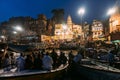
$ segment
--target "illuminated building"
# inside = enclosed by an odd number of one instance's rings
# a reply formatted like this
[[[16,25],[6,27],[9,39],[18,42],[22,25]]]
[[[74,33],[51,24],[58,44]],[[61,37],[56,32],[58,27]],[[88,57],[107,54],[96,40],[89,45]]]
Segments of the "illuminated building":
[[[114,14],[116,15],[112,15],[110,18],[110,33],[117,31],[117,30],[120,31],[120,14]]]
[[[99,37],[103,35],[103,26],[102,22],[95,20],[94,20],[92,24],[92,35],[93,41],[101,39]]]
[[[76,39],[79,35],[80,37],[82,33],[82,29],[80,25],[77,25],[73,23],[70,15],[69,15],[67,19],[67,24],[66,22],[67,29],[65,30],[64,31],[63,24],[56,24],[55,27],[55,35],[58,36],[58,39],[64,39],[69,40]]]
[[[42,41],[45,41],[47,39],[48,40],[52,39],[53,40],[65,40],[70,41],[74,39],[78,39],[76,38],[84,36],[83,35],[81,25],[77,25],[73,23],[70,14],[67,19],[67,23],[59,24],[55,24],[55,27],[54,36],[52,36],[42,35]]]
[[[115,7],[116,11],[116,12],[110,16],[109,21],[109,34],[110,32],[109,40],[120,40],[120,7],[118,6]]]

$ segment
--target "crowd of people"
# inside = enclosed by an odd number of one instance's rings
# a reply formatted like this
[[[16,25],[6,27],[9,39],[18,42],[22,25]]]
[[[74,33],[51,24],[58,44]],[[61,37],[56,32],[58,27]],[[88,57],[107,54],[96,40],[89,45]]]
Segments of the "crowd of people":
[[[86,49],[85,55],[90,58],[91,58],[101,61],[109,62],[109,65],[112,66],[113,66],[114,62],[116,62],[120,61],[120,51],[117,51],[120,49],[116,49],[113,47],[114,48],[109,49],[111,48],[106,49],[108,48],[104,48],[96,49],[92,48]]]
[[[49,52],[44,49],[41,50],[37,52],[30,52],[30,54],[19,53],[21,54],[16,58],[13,53],[8,53],[10,54],[6,53],[3,58],[0,57],[0,67],[4,69],[4,71],[8,71],[13,68],[17,67],[17,71],[28,70],[32,69],[41,70],[46,70],[50,71],[51,69],[55,69],[59,67],[62,63],[64,66],[67,62],[68,61],[70,65],[73,61],[74,62],[80,63],[81,59],[84,58],[88,57],[90,58],[102,60],[105,60],[109,62],[110,66],[112,66],[114,61],[117,60],[119,60],[120,62],[120,56],[119,54],[119,59],[115,59],[115,55],[118,55],[119,53],[119,48],[116,49],[115,47],[113,48],[109,51],[106,54],[105,52],[103,53],[101,49],[87,48],[89,49],[85,48],[80,48],[77,53],[77,55],[73,55],[72,49],[68,54],[69,59],[66,57],[64,52],[60,51],[60,55],[58,55],[58,54],[53,48],[52,52]],[[100,51],[97,51],[98,50]]]
[[[10,71],[10,69],[17,67],[17,71],[28,70],[32,70],[30,69],[34,70],[32,69],[39,70],[46,70],[50,71],[50,70],[58,68],[60,65],[64,65],[66,64],[68,59],[67,58],[65,55],[65,53],[61,51],[59,56],[58,54],[57,54],[54,49],[53,49],[51,53],[49,52],[44,51],[46,50],[42,50],[36,53],[37,52],[33,52],[29,54],[25,55],[24,53],[20,53],[20,55],[16,58],[13,53],[7,54],[5,54],[5,56],[1,61],[1,65],[3,66],[1,66],[4,70],[5,71]]]

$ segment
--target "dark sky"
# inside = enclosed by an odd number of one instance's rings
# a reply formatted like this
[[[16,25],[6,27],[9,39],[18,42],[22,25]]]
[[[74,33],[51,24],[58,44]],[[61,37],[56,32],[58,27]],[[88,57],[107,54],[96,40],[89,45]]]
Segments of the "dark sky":
[[[106,18],[106,14],[108,9],[114,6],[116,0],[0,0],[0,22],[7,20],[11,17],[14,16],[30,16],[34,18],[36,18],[38,14],[41,14],[42,13],[46,15],[48,17],[46,18],[51,18],[52,14],[51,11],[52,9],[56,9],[63,8],[65,11],[65,20],[68,15],[69,14],[70,14],[72,18],[74,23],[79,23],[80,21],[80,15],[78,13],[78,9],[81,7],[85,7],[86,11],[86,12],[83,17],[84,18],[84,22],[85,21],[91,22],[94,18],[95,19],[99,20],[104,19]]]

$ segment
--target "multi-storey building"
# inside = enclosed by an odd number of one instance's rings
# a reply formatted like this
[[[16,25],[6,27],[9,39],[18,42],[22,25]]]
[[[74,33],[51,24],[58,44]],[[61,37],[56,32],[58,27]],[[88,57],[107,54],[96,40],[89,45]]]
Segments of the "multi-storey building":
[[[70,41],[74,39],[79,39],[77,38],[81,39],[78,37],[82,37],[83,36],[82,29],[80,25],[77,25],[73,23],[70,14],[67,19],[67,23],[59,24],[55,24],[54,35],[55,36],[52,36],[42,35],[42,41],[45,41],[46,39],[49,40],[65,40]]]
[[[11,18],[6,22],[1,23],[1,29],[0,29],[2,33],[1,34],[1,35],[5,35],[6,36],[7,35],[8,36],[7,39],[11,40],[15,38],[23,39],[27,39],[25,38],[26,36],[28,40],[32,38],[29,36],[34,36],[35,35],[40,38],[41,38],[41,34],[46,34],[47,20],[46,16],[42,14],[38,15],[38,18],[36,19],[29,17],[13,17]],[[21,31],[15,31],[19,34],[13,34],[13,30],[14,31],[16,30],[14,29],[17,25],[18,27],[18,25],[22,27],[21,28],[24,30],[20,32]],[[39,39],[38,39],[39,41],[41,40]],[[21,37],[23,38],[20,38]]]
[[[70,40],[78,38],[79,36],[83,36],[82,33],[82,29],[80,25],[77,25],[72,22],[72,19],[70,15],[69,15],[67,19],[67,23],[65,24],[56,24],[55,27],[55,36],[59,36],[59,39],[63,39]]]
[[[23,40],[21,41],[26,41],[23,39],[34,40],[36,39],[35,35],[36,37],[37,35],[37,39],[40,41],[40,40],[44,41],[49,40],[66,40],[79,39],[77,38],[81,39],[83,36],[81,25],[77,25],[72,22],[71,16],[68,16],[66,23],[62,24],[56,24],[51,20],[47,20],[46,16],[42,14],[38,15],[38,18],[36,19],[29,17],[14,17],[10,18],[7,22],[2,23],[1,26],[4,26],[0,29],[3,31],[1,31],[2,33],[0,34],[8,35],[10,40],[15,39],[13,38],[19,37],[20,41]],[[13,34],[14,29],[12,29],[16,26],[19,25],[23,28],[23,31],[19,32],[19,34]],[[33,39],[34,37],[35,39]],[[8,37],[7,38],[8,40]]]
[[[103,26],[102,22],[95,20],[94,20],[92,24],[92,35],[93,41],[98,40],[100,40],[100,37],[103,36]]]
[[[110,33],[117,31],[120,31],[120,14],[115,14],[111,16],[109,22],[110,20]]]
[[[110,16],[109,21],[109,31],[110,35],[109,36],[109,40],[120,40],[120,36],[119,38],[120,34],[120,6],[116,6],[116,8],[115,6],[116,12]]]

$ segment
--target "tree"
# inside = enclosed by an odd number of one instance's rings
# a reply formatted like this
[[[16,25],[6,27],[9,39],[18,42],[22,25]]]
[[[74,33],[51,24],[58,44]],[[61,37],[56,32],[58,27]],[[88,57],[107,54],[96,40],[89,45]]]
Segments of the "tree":
[[[104,33],[105,34],[109,33],[109,18],[108,18],[103,21]]]
[[[53,21],[49,19],[48,18],[46,29],[47,27],[46,31],[46,35],[52,35],[50,36],[54,35],[54,26],[55,26]]]
[[[64,20],[64,9],[54,9],[51,11],[53,15],[52,20],[56,22],[54,23],[62,23]]]

